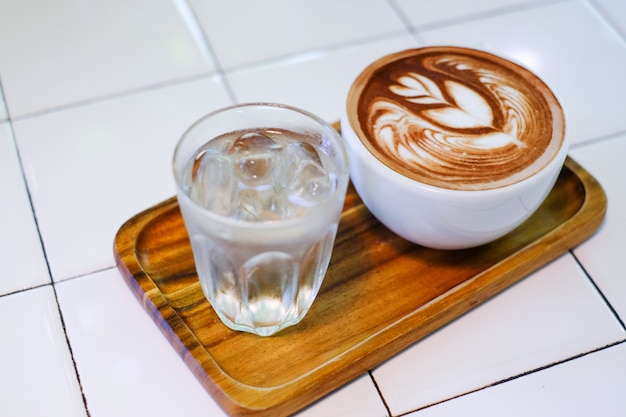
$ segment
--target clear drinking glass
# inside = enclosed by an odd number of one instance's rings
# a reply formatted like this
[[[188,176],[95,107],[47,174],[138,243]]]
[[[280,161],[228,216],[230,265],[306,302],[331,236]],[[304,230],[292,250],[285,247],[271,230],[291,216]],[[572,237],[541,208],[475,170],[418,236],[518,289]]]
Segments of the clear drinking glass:
[[[204,294],[221,320],[230,328],[267,336],[299,322],[310,308],[318,292],[328,267],[349,178],[347,154],[340,136],[331,126],[308,112],[284,105],[258,103],[229,107],[207,115],[191,126],[178,143],[174,155],[174,170],[179,204],[191,242],[197,271]]]

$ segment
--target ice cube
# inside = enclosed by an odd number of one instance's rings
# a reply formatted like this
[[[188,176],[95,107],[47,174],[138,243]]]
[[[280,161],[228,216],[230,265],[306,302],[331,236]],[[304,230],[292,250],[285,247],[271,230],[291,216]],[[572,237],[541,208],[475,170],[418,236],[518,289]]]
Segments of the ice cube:
[[[317,162],[310,160],[305,160],[300,162],[297,170],[294,176],[287,186],[288,196],[288,200],[293,204],[305,207],[312,207],[322,202],[331,194],[334,189],[333,177]]]
[[[234,141],[229,153],[234,158],[236,175],[244,188],[264,189],[271,188],[273,181],[272,172],[276,155],[280,149],[282,147],[269,137],[257,132],[251,132],[243,135]]]
[[[272,188],[263,190],[245,188],[238,190],[237,195],[234,201],[235,208],[233,217],[239,220],[252,221],[259,221],[276,220],[280,218],[273,212],[272,205],[274,197],[274,192]]]
[[[249,189],[244,189],[238,191],[235,203],[234,218],[239,220],[252,221],[258,221],[260,214],[263,210],[262,204],[257,195],[258,194],[255,190]]]
[[[272,174],[272,170],[274,159],[272,154],[257,154],[255,155],[245,156],[237,159],[235,165],[236,174],[242,185],[247,188],[262,189],[266,189],[271,187],[273,183]]]
[[[293,203],[289,200],[289,193],[287,188],[282,189],[277,191],[272,201],[271,210],[275,215],[278,219],[287,219],[300,217],[304,215],[309,209]]]
[[[189,191],[189,195],[192,200],[201,206],[221,215],[229,216],[231,212],[233,195],[235,188],[235,179],[232,171],[231,162],[229,158],[212,149],[208,149],[200,154],[195,160],[191,173],[191,187]]]
[[[310,144],[306,142],[292,142],[285,146],[282,150],[279,161],[274,173],[275,175],[274,181],[276,187],[281,188],[287,187],[296,174],[300,164],[306,161],[310,161],[322,167],[322,162],[316,149]]]

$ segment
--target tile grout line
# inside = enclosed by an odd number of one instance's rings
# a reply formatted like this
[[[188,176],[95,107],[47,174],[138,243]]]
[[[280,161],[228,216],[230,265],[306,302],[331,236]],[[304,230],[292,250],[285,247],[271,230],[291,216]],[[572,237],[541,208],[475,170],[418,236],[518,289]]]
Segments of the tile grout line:
[[[195,40],[202,51],[206,56],[211,58],[216,68],[216,72],[220,79],[229,97],[233,103],[239,103],[233,89],[229,82],[223,67],[215,52],[206,32],[203,30],[197,15],[187,0],[175,0],[174,3],[180,14],[182,19]]]
[[[377,392],[380,398],[387,413],[387,416],[392,416],[391,411],[377,382],[373,374],[372,370],[367,371],[367,372],[371,380],[374,385]]]
[[[624,321],[620,316],[608,299],[599,287],[578,258],[575,254],[573,249],[569,251],[572,256],[587,278],[610,311],[614,317],[620,325],[623,330],[626,331],[626,325]]]
[[[64,335],[78,384],[85,411],[88,417],[90,417],[89,409],[87,405],[87,401],[82,384],[71,344],[68,336],[64,318],[59,302],[55,284],[53,278],[45,246],[35,211],[31,192],[25,175],[23,163],[13,127],[13,121],[8,109],[6,98],[3,93],[3,99],[5,107],[7,111],[7,119],[10,133],[15,149],[19,167],[22,175],[22,179],[26,192],[36,230],[38,235],[48,275],[50,282],[37,287],[43,287],[50,285],[53,292],[56,305]],[[3,91],[1,79],[0,81],[0,90]]]
[[[410,20],[407,15],[397,3],[397,0],[387,0],[387,2],[396,15],[397,15],[402,22],[408,32],[418,44],[422,43],[419,38],[418,30],[413,26]]]
[[[117,270],[117,266],[115,265],[111,265],[113,266],[107,266],[100,268],[91,270],[81,273],[67,277],[57,282],[57,284],[61,282],[66,282],[86,277],[95,274],[111,270]]]
[[[70,276],[59,281],[52,281],[48,283],[41,284],[35,285],[20,289],[0,294],[0,298],[7,296],[18,294],[45,287],[54,285],[55,286],[61,283],[67,282],[79,279],[95,274],[111,270],[117,270],[117,267],[114,265],[93,270]]]
[[[91,416],[88,405],[87,399],[84,390],[77,364],[76,360],[70,341],[62,311],[59,301],[56,286],[54,283],[51,286],[53,291],[56,303],[58,312],[66,342],[70,355],[70,356],[77,380],[84,407],[87,417]]]
[[[57,105],[23,114],[12,118],[12,122],[18,122],[52,114],[81,107],[127,97],[137,94],[155,91],[164,88],[172,87],[205,79],[209,79],[219,74],[212,72],[197,74],[175,79],[162,81],[109,94],[101,95],[69,103]]]
[[[330,45],[306,49],[294,52],[273,56],[244,64],[236,65],[226,70],[225,73],[233,74],[266,67],[280,66],[295,62],[301,62],[308,59],[338,51],[351,49],[360,46],[367,46],[375,42],[386,40],[404,35],[411,34],[405,29],[392,31],[379,35],[369,36],[355,40],[351,40],[340,42]]]
[[[497,381],[482,388],[481,389],[492,387],[512,381],[523,377],[529,375],[567,363],[572,362],[583,357],[599,352],[603,351],[622,344],[626,343],[626,339],[622,339],[594,349],[574,355],[570,357],[544,365],[516,375]]]
[[[437,22],[427,23],[418,28],[413,29],[418,35],[419,32],[446,28],[452,26],[479,21],[484,19],[497,18],[507,14],[543,8],[556,4],[568,2],[572,0],[552,0],[550,1],[534,1],[522,4],[513,5],[495,9],[483,11],[476,13]],[[396,0],[387,0],[391,2]]]
[[[48,283],[40,284],[31,286],[29,287],[16,290],[0,294],[0,300],[1,298],[10,296],[27,292],[29,291],[38,289],[43,288],[48,286],[52,286],[51,282]]]
[[[570,150],[575,150],[598,144],[607,141],[616,140],[622,136],[626,135],[626,130],[621,130],[623,131],[619,131],[596,137],[573,144],[570,146]]]
[[[597,17],[603,21],[606,25],[622,42],[626,44],[626,34],[619,27],[619,26],[608,11],[605,10],[602,6],[597,3],[597,0],[588,0],[587,3],[590,9],[595,13]]]
[[[21,155],[13,126],[13,120],[8,110],[6,99],[3,93],[4,105],[7,111],[7,119],[9,131],[15,151],[22,180],[27,196],[33,219],[46,266],[47,272],[48,272],[49,284],[54,284],[45,246],[36,213],[35,212],[32,196],[28,182],[25,173]],[[2,82],[0,79],[0,90],[3,90]]]
[[[498,386],[542,371],[577,360],[583,357],[609,349],[626,343],[626,339],[622,339],[594,349],[574,355],[570,357],[541,366],[494,382],[486,385],[430,404],[395,415],[394,417],[401,417],[411,415],[420,411],[426,409],[463,397]]]

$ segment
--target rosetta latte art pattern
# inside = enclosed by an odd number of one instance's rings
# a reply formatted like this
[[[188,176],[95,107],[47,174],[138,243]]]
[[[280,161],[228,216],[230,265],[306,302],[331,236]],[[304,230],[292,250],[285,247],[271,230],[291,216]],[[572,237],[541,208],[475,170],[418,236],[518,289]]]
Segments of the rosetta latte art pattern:
[[[546,163],[541,157],[548,147],[552,137],[551,111],[545,99],[529,81],[510,69],[470,55],[447,53],[411,57],[381,68],[370,78],[359,103],[360,122],[369,137],[376,156],[392,168],[418,180],[445,188],[472,189],[494,188],[521,180]]]

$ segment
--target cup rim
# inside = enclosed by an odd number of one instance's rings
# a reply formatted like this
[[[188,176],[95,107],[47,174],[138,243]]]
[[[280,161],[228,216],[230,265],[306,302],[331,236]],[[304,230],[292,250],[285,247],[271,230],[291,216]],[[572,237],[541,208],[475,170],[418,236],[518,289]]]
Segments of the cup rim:
[[[349,128],[352,133],[360,151],[373,158],[376,164],[386,168],[385,172],[397,174],[398,178],[410,180],[412,185],[419,184],[422,188],[437,192],[472,193],[484,193],[490,191],[501,193],[503,189],[514,189],[516,184],[525,184],[534,179],[555,164],[562,165],[569,150],[569,140],[564,107],[557,94],[544,79],[540,78],[536,73],[524,65],[512,59],[481,49],[446,44],[444,45],[431,45],[401,50],[379,57],[363,69],[354,80],[349,89],[344,108],[342,129]],[[551,141],[560,138],[560,145],[552,153],[552,157],[539,169],[527,176],[513,183],[493,187],[477,189],[467,189],[449,188],[429,184],[409,175],[398,172],[377,156],[360,137],[365,134],[357,118],[358,101],[364,89],[366,83],[361,81],[368,78],[371,74],[388,62],[396,61],[403,58],[424,53],[431,51],[441,51],[462,52],[466,51],[483,56],[509,67],[513,68],[515,72],[528,74],[530,83],[540,85],[539,91],[546,101],[551,112],[556,129],[553,129]]]

